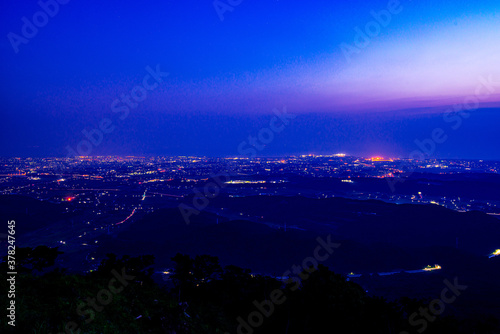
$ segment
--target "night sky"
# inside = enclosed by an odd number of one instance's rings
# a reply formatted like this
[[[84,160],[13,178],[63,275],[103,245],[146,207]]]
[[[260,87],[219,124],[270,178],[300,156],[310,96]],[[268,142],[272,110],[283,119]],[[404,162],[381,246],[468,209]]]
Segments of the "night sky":
[[[250,144],[249,135],[259,138],[259,156],[314,153],[319,154],[343,153],[367,156],[408,157],[415,149],[424,152],[426,157],[500,159],[500,2],[496,0],[472,1],[366,1],[242,1],[236,0],[134,1],[0,0],[0,19],[1,87],[0,156],[65,156],[74,153],[90,155],[185,155],[230,156],[244,155]]]

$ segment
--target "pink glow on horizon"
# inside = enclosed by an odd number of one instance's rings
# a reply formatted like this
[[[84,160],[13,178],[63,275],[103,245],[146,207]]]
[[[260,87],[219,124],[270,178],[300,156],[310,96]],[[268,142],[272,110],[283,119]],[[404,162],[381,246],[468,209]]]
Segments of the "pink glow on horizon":
[[[335,50],[329,55],[319,55],[315,58],[258,72],[234,74],[226,73],[216,77],[187,81],[170,78],[141,103],[141,108],[155,113],[176,112],[267,113],[274,107],[286,105],[298,112],[365,112],[427,108],[438,108],[463,103],[465,98],[475,95],[477,85],[491,77],[495,91],[480,101],[482,106],[500,107],[500,70],[499,66],[500,44],[490,41],[500,41],[500,15],[487,16],[461,19],[453,23],[447,22],[377,38],[348,64],[342,54]],[[66,101],[46,101],[52,105],[64,106],[76,110],[93,103],[104,112],[109,112],[109,106],[114,98],[130,90],[135,82],[119,83],[107,82],[98,87],[85,87],[68,92]],[[55,96],[48,93],[40,96]]]

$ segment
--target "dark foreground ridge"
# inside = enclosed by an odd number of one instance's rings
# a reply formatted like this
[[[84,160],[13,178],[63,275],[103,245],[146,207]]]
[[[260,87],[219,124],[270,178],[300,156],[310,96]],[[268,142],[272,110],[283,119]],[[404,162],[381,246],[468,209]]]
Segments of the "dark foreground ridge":
[[[321,265],[316,268],[308,268],[298,275],[302,279],[284,282],[271,277],[251,274],[249,270],[233,266],[222,267],[216,257],[204,255],[195,257],[179,254],[173,257],[174,267],[162,284],[157,284],[153,278],[154,256],[118,257],[109,253],[96,270],[86,274],[69,274],[62,268],[52,267],[59,251],[45,247],[18,249],[18,285],[23,293],[17,306],[17,333],[201,333],[321,333],[327,328],[333,332],[344,333],[415,333],[424,331],[429,334],[466,333],[486,334],[499,333],[499,320],[492,317],[484,319],[462,318],[446,314],[434,317],[433,301],[403,298],[391,303],[383,298],[370,296],[357,284]],[[466,287],[455,279],[443,283],[449,287],[443,290],[448,302],[461,296]],[[1,331],[7,333],[12,329],[3,322]],[[6,288],[7,280],[1,279],[2,288]]]

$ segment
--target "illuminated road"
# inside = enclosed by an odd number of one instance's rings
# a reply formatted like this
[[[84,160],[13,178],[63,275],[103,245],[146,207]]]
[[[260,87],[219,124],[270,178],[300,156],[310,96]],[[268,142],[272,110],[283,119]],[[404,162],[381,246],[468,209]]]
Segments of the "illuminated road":
[[[390,272],[385,272],[377,273],[377,275],[381,276],[385,276],[403,273],[407,273],[411,274],[418,273],[430,272],[438,270],[440,270],[443,268],[439,265],[435,265],[434,267],[428,266],[425,268],[417,270],[401,270]],[[347,275],[350,278],[358,278],[362,276],[362,274],[359,274],[351,273]],[[367,274],[371,276],[374,274]]]
[[[134,208],[131,214],[126,218],[122,221],[115,224],[115,225],[119,225],[124,223],[128,220],[135,214],[136,210],[136,208]]]
[[[500,256],[500,249],[498,249],[490,255],[489,258],[493,258],[499,256]]]

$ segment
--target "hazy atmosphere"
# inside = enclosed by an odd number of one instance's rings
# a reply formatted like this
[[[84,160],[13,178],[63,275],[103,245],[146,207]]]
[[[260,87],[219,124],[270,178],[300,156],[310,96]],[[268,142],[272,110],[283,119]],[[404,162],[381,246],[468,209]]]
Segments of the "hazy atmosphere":
[[[415,141],[428,139],[436,127],[443,129],[447,138],[429,157],[500,159],[497,144],[500,140],[496,126],[499,122],[500,72],[498,65],[500,26],[497,1],[362,1],[336,2],[234,1],[232,6],[222,1],[166,1],[149,4],[126,1],[63,1],[47,7],[48,15],[35,15],[43,9],[36,1],[2,1],[0,32],[5,36],[0,43],[2,55],[1,69],[3,84],[0,97],[2,104],[1,139],[5,142],[0,151],[3,156],[65,156],[86,138],[82,131],[92,132],[103,119],[110,120],[109,131],[91,147],[82,146],[82,155],[178,155],[237,156],[239,143],[269,123],[273,109],[286,107],[288,112],[297,116],[290,127],[276,136],[276,142],[259,154],[266,155],[336,153],[406,157],[417,148]]]

